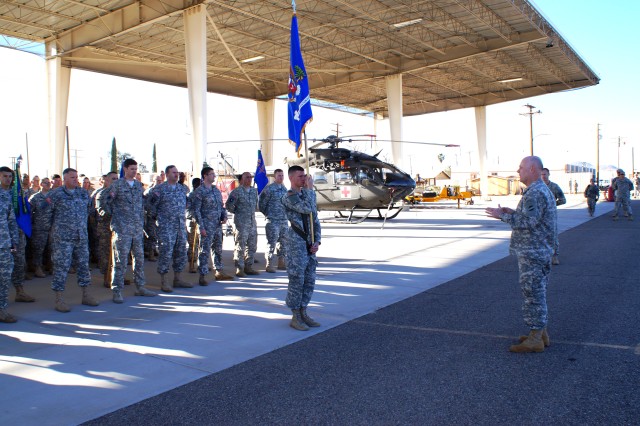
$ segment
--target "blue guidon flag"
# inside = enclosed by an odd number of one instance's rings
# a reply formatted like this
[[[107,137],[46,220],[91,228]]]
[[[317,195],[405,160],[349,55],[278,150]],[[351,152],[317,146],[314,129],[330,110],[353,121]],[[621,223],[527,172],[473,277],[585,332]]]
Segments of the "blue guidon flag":
[[[260,194],[264,188],[268,183],[268,179],[264,162],[261,152],[261,150],[258,150],[258,157],[256,170],[254,178],[254,182],[256,183],[257,187],[258,194]]]
[[[308,80],[301,52],[297,19],[294,2],[292,2],[293,12],[291,27],[290,52],[290,72],[288,86],[288,131],[290,143],[294,145],[296,152],[299,157],[301,146],[301,136],[304,131],[306,126],[313,118],[311,107]]]
[[[15,182],[12,189],[12,199],[17,224],[27,237],[31,237],[32,232],[31,213],[31,207],[27,196],[25,196],[24,190],[21,186],[21,180],[20,165],[23,157],[20,155],[17,160],[15,166]]]

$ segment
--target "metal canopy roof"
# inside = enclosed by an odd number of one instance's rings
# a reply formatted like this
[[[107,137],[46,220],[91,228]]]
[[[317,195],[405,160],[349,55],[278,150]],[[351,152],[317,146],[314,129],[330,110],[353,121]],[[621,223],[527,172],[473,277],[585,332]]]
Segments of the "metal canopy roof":
[[[323,0],[315,1],[297,0],[301,44],[313,98],[387,115],[385,76],[403,73],[403,112],[405,116],[485,105],[599,84],[599,78],[531,4],[523,0]],[[182,11],[200,2],[177,0],[0,0],[0,34],[47,43],[54,47],[64,66],[185,87],[187,83]],[[208,91],[258,100],[266,100],[287,94],[290,27],[292,12],[290,0],[208,0],[203,2],[207,9]],[[248,62],[242,61],[257,57],[264,58]]]

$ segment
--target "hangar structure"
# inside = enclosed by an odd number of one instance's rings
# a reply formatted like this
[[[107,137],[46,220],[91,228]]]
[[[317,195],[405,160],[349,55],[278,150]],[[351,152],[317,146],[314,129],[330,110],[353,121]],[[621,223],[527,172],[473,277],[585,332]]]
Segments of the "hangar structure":
[[[525,0],[298,0],[296,5],[302,50],[313,99],[373,112],[378,118],[389,118],[392,140],[402,140],[402,117],[471,107],[475,107],[481,174],[486,177],[484,162],[486,150],[486,105],[596,85],[600,79],[532,4]],[[207,158],[206,91],[256,100],[262,141],[273,139],[273,115],[275,99],[287,94],[292,1],[281,0],[0,0],[0,35],[44,43],[49,83],[50,114],[51,170],[60,169],[63,163],[64,133],[71,67],[188,88],[196,164]],[[401,165],[401,144],[392,143],[394,163]],[[262,145],[266,164],[272,164],[272,149],[267,141]]]

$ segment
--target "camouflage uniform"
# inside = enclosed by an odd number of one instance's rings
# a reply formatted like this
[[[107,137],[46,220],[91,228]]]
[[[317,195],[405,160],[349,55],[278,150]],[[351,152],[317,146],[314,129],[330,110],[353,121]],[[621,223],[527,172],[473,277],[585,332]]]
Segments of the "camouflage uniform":
[[[34,266],[39,267],[43,267],[43,257],[46,249],[50,247],[51,241],[50,235],[52,216],[52,212],[50,204],[45,200],[50,191],[46,194],[41,191],[31,196],[30,201],[32,212],[32,237],[31,237],[33,252]]]
[[[241,186],[232,191],[226,203],[226,207],[228,211],[234,214],[234,219],[235,231],[234,236],[235,240],[234,259],[237,267],[241,269],[245,269],[245,266],[250,268],[254,263],[254,257],[257,250],[257,225],[255,215],[257,209],[258,199],[257,189],[253,187],[246,188]]]
[[[18,229],[13,208],[11,192],[0,189],[0,310],[6,309],[8,305],[8,299],[9,285],[13,269],[14,259],[11,252],[11,249],[18,246]]]
[[[90,285],[91,281],[89,266],[88,232],[87,230],[88,216],[91,206],[90,198],[86,190],[79,188],[70,190],[63,186],[50,191],[46,200],[50,200],[53,217],[52,225],[53,257],[54,270],[51,286],[54,291],[64,291],[68,272],[72,263],[76,267],[78,284],[82,288]]]
[[[223,206],[222,196],[219,190],[214,185],[207,189],[204,185],[200,185],[193,193],[191,208],[192,209],[193,217],[202,231],[203,228],[206,232],[206,236],[200,235],[200,241],[198,255],[198,272],[202,275],[207,275],[209,271],[209,261],[211,257],[211,251],[215,238],[221,228],[221,222],[226,216],[226,211]],[[222,271],[222,265],[214,265],[216,270]]]
[[[101,274],[106,276],[109,271],[109,266],[111,261],[112,251],[111,253],[112,241],[111,220],[111,216],[110,212],[104,209],[99,209],[97,216],[97,228],[96,226],[98,243],[98,264]],[[101,205],[103,197],[107,188],[101,188],[96,191],[95,197],[96,199],[96,209]]]
[[[621,207],[622,207],[625,217],[631,216],[633,215],[631,206],[630,205],[630,193],[633,189],[633,185],[632,181],[625,177],[615,177],[612,182],[612,187],[614,191],[615,197],[614,218],[618,216]]]
[[[554,244],[557,237],[557,211],[552,193],[547,187],[542,180],[537,180],[524,190],[522,197],[514,213],[505,213],[501,214],[501,220],[509,224],[513,230],[510,245],[510,252],[516,255],[518,260],[520,285],[524,298],[523,311],[525,324],[532,330],[540,330],[546,328],[547,320],[546,288],[548,283]]]
[[[585,190],[583,195],[587,198],[588,208],[589,213],[592,217],[595,212],[596,203],[599,198],[599,187],[595,184],[589,184]]]
[[[282,197],[287,193],[287,189],[283,184],[271,183],[264,188],[259,197],[259,208],[266,218],[265,230],[267,241],[267,249],[265,256],[267,265],[271,265],[274,253],[278,258],[282,258],[286,255],[284,241],[288,227],[287,218],[282,200]]]
[[[147,199],[147,208],[151,215],[157,219],[157,234],[159,245],[159,257],[157,269],[159,274],[167,274],[172,263],[174,272],[182,272],[187,261],[187,241],[185,215],[187,194],[184,185],[178,184],[170,185],[167,181],[154,187]]]
[[[286,234],[286,250],[287,270],[289,281],[286,304],[290,309],[297,309],[306,308],[310,301],[314,290],[315,284],[317,261],[316,254],[309,254],[308,247],[312,244],[309,223],[309,214],[313,214],[313,242],[320,243],[321,235],[320,223],[317,215],[316,196],[313,190],[302,188],[300,192],[288,191],[281,199],[288,219],[291,225]],[[305,240],[296,231],[297,229],[308,236]]]
[[[216,228],[216,232],[213,240],[214,264],[214,270],[222,272],[223,270],[222,254],[223,250],[223,227],[222,223]],[[227,210],[223,208],[223,217],[221,218],[221,222],[225,222],[227,219]]]
[[[111,215],[110,226],[112,233],[112,244],[114,268],[111,284],[111,290],[122,290],[130,252],[133,256],[134,283],[139,287],[145,286],[143,239],[144,211],[143,194],[144,190],[141,183],[134,179],[130,184],[125,178],[121,178],[102,191],[97,201],[98,213]]]
[[[199,247],[200,241],[200,236],[197,231],[197,222],[193,216],[193,210],[192,208],[193,198],[195,194],[195,190],[190,192],[187,198],[186,208],[187,212],[186,219],[188,223],[187,228],[188,226],[187,234],[188,250],[187,252],[189,265],[195,265],[196,261],[193,257],[197,256],[198,251],[195,250]],[[195,272],[191,267],[189,272]]]
[[[155,186],[151,186],[144,194],[145,206],[145,221],[144,228],[145,234],[144,247],[144,251],[149,254],[157,250],[158,246],[157,235],[157,225],[155,220],[152,216],[150,211],[147,207],[147,201],[152,191]]]
[[[558,206],[566,204],[566,199],[564,194],[560,186],[555,183],[550,181],[547,185],[553,196],[555,201],[555,205]],[[554,251],[553,256],[559,256],[559,241],[557,227],[555,232],[556,236],[554,243]]]

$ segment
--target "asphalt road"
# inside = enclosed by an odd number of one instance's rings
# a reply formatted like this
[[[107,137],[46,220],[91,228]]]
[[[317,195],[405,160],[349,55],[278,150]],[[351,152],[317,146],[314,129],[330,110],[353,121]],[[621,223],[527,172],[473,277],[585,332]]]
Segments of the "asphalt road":
[[[607,214],[560,234],[562,264],[553,268],[548,293],[550,347],[542,354],[512,354],[507,349],[525,329],[521,314],[521,296],[517,283],[517,265],[514,257],[508,257],[430,290],[311,337],[86,423],[91,425],[282,424],[502,424],[625,425],[640,424],[640,221],[613,221]],[[640,202],[634,200],[633,207],[640,212]]]

